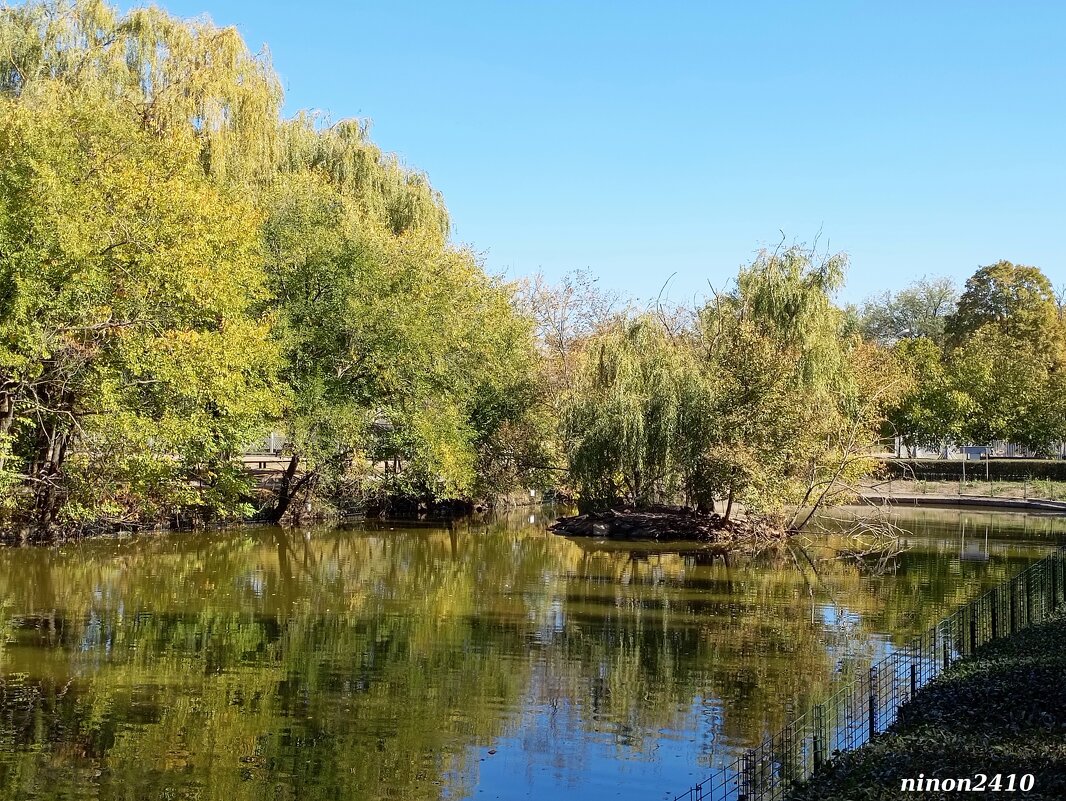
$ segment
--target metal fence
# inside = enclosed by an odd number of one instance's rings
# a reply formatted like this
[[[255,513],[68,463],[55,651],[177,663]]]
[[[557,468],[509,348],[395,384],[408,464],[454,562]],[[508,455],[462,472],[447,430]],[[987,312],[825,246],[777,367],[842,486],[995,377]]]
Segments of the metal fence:
[[[677,797],[673,801],[778,801],[785,798],[791,789],[826,765],[835,753],[858,748],[895,721],[900,706],[912,698],[916,692],[955,661],[974,652],[980,646],[1040,622],[1066,600],[1066,550],[1065,546],[958,610],[904,647],[885,657],[857,679],[724,768]]]
[[[985,472],[978,467],[964,478],[957,473],[945,473],[923,472],[922,476],[910,477],[893,476],[882,479],[867,489],[877,492],[884,492],[890,496],[898,491],[916,495],[945,495],[967,497],[1002,498],[1026,500],[1066,501],[1066,486],[1063,482],[1050,479],[1034,478],[1024,473],[986,477]]]

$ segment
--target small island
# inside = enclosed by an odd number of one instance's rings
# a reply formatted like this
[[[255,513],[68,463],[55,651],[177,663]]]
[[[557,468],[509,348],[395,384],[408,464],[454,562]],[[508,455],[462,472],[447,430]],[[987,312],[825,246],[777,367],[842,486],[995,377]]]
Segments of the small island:
[[[697,541],[732,547],[762,547],[781,543],[789,537],[789,531],[765,520],[729,519],[717,513],[705,513],[687,508],[663,507],[644,509],[614,509],[561,517],[549,527],[554,533],[577,537],[591,537],[614,540]]]

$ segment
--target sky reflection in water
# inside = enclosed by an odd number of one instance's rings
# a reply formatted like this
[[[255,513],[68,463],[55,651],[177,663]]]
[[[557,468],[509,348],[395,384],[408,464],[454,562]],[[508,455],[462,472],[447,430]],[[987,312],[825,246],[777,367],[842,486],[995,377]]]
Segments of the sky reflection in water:
[[[1063,520],[1015,515],[921,511],[900,517],[914,545],[882,576],[839,562],[813,573],[789,556],[723,559],[700,547],[582,542],[547,534],[544,516],[526,511],[509,519],[444,525],[396,523],[298,531],[265,528],[0,551],[0,799],[357,799],[664,798],[686,787],[830,693],[833,686],[979,592],[1021,570],[1066,535]]]

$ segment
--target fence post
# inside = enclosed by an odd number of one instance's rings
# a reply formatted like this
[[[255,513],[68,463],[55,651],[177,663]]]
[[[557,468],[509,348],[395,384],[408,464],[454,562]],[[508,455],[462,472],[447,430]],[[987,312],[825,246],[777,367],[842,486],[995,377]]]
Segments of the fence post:
[[[929,672],[930,678],[935,677],[939,671],[938,648],[938,638],[940,630],[940,626],[933,626],[932,632],[930,654],[930,662],[931,664]]]
[[[1062,584],[1066,581],[1066,575],[1063,575],[1063,551],[1060,549],[1055,555],[1055,568],[1059,573],[1060,579],[1059,583]],[[1055,598],[1055,607],[1059,606],[1059,599]],[[1063,595],[1066,596],[1066,588],[1063,588]]]
[[[826,761],[826,752],[824,738],[825,725],[824,722],[824,705],[819,704],[813,708],[813,748],[814,772],[817,773]]]
[[[1009,632],[1012,636],[1017,630],[1017,609],[1016,590],[1015,585],[1016,581],[1013,579],[1008,583],[1009,605]]]
[[[1000,601],[1000,596],[999,589],[997,586],[992,592],[991,617],[990,623],[991,631],[991,639],[994,640],[998,638],[998,609]]]
[[[1052,583],[1052,591],[1051,606],[1052,610],[1057,609],[1058,605],[1059,586],[1060,582],[1059,577],[1059,568],[1060,552],[1052,553],[1051,561]]]
[[[978,602],[972,602],[969,608],[969,615],[970,647],[969,652],[971,655],[977,650],[977,616]]]
[[[743,801],[754,798],[755,778],[755,757],[753,749],[749,749],[744,756],[744,765],[743,769],[744,775],[744,779],[743,784],[744,790],[743,794],[739,795],[738,801]]]
[[[877,681],[878,675],[876,666],[870,668],[869,675],[870,686],[868,704],[869,726],[869,739],[872,740],[876,733],[877,708],[878,704],[877,693]]]
[[[1057,554],[1052,554],[1050,562],[1051,574],[1051,583],[1050,592],[1051,598],[1050,607],[1052,611],[1057,607],[1058,601],[1058,561]]]
[[[1047,568],[1047,560],[1044,560],[1041,567],[1040,596],[1040,619],[1043,620],[1047,617],[1048,613],[1049,578]]]
[[[946,669],[950,666],[950,655],[951,625],[948,621],[942,637],[943,655],[943,668]]]
[[[1025,577],[1025,600],[1024,619],[1026,628],[1032,624],[1032,572],[1028,571]]]

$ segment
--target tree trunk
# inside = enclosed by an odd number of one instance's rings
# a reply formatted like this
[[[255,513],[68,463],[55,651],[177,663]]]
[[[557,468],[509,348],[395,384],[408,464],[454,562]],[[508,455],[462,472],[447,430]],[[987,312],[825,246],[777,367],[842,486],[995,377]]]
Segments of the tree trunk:
[[[4,435],[8,434],[13,423],[16,406],[14,396],[10,393],[6,391],[0,394],[0,435]]]
[[[291,457],[289,464],[284,472],[275,505],[268,518],[269,522],[277,525],[284,517],[293,499],[294,478],[300,464],[300,456],[294,453]]]
[[[37,533],[47,535],[55,520],[61,499],[58,491],[61,470],[65,461],[70,433],[53,429],[51,432],[42,432],[47,445],[37,474],[41,482],[35,496],[34,515]]]

